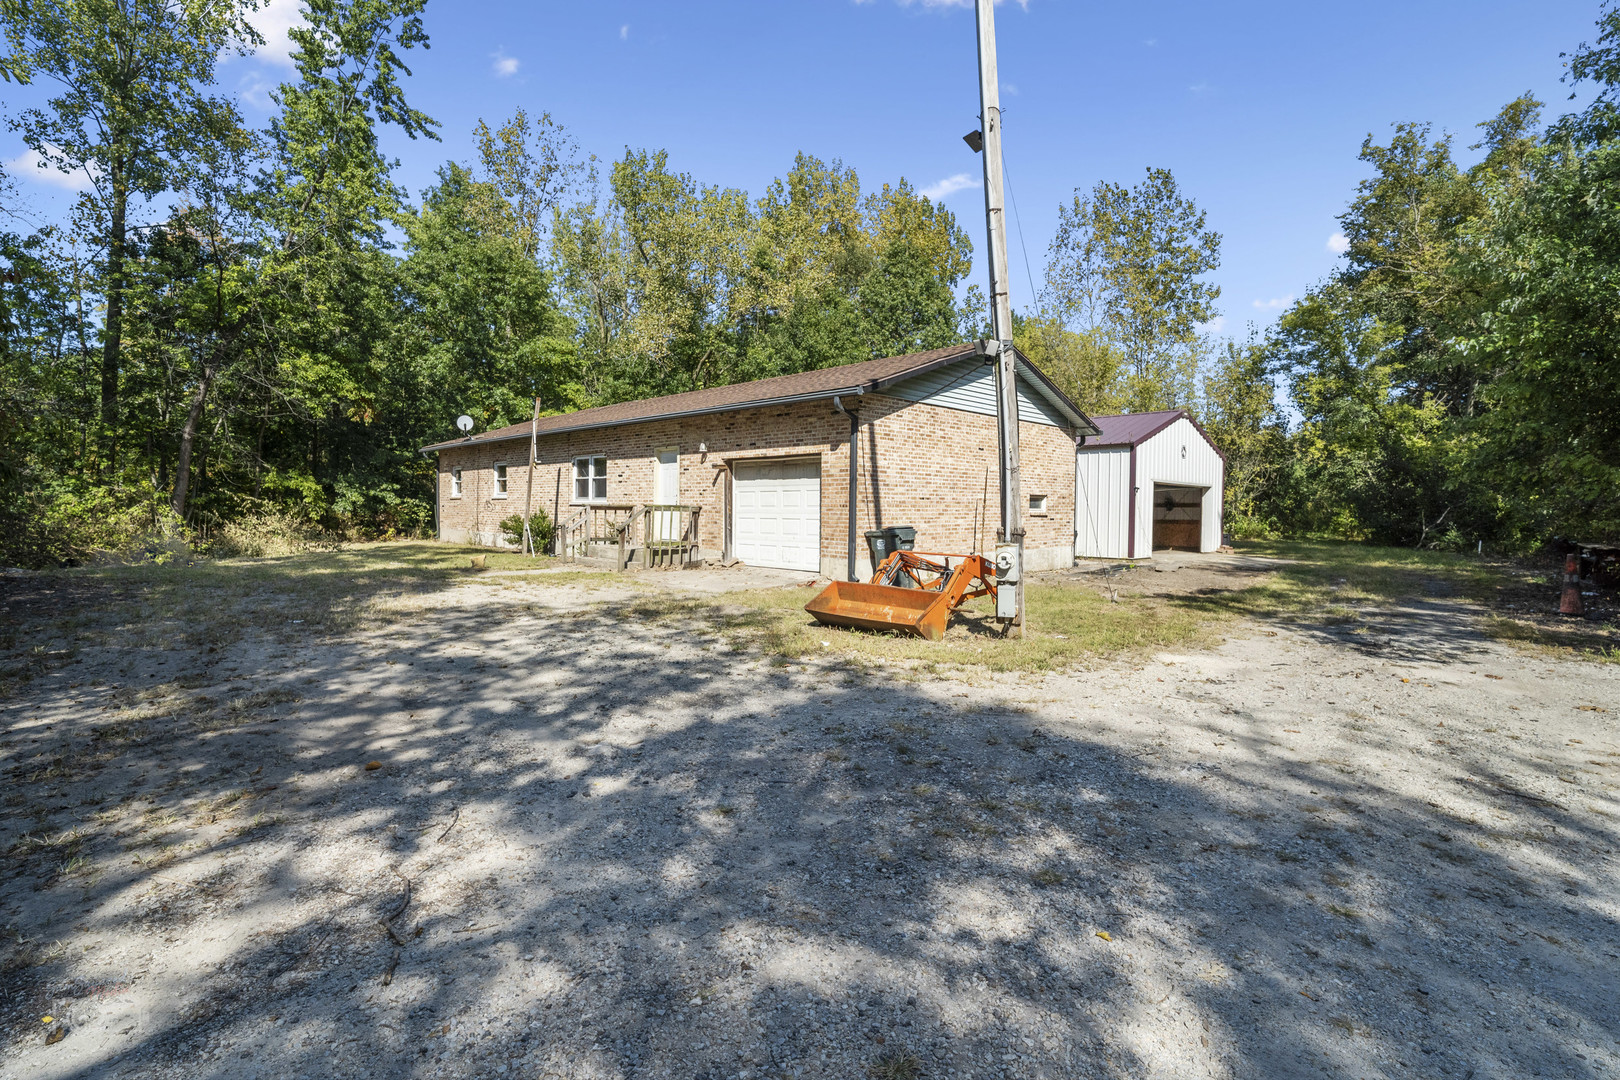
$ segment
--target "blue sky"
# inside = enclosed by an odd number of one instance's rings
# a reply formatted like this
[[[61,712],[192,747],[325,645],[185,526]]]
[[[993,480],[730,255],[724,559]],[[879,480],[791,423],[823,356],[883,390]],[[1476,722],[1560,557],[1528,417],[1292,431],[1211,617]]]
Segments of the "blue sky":
[[[1566,107],[1559,54],[1592,37],[1596,0],[1312,3],[1088,3],[1030,0],[1001,4],[997,13],[1009,179],[1019,214],[1010,241],[1014,306],[1032,301],[1024,260],[1038,285],[1059,203],[1102,179],[1134,184],[1147,166],[1169,167],[1224,237],[1220,303],[1227,333],[1272,320],[1286,303],[1332,270],[1335,221],[1365,173],[1355,155],[1364,136],[1384,139],[1395,121],[1423,120],[1455,133],[1464,159],[1476,125],[1521,91],[1536,92],[1554,115]],[[802,151],[855,166],[868,189],[903,176],[941,195],[984,250],[979,162],[959,137],[979,124],[972,6],[922,0],[712,0],[708,2],[477,3],[430,0],[425,13],[433,48],[411,54],[410,100],[443,123],[443,144],[390,138],[402,182],[418,193],[445,159],[473,157],[471,130],[480,117],[496,123],[518,107],[552,113],[588,151],[611,160],[627,147],[667,148],[673,165],[705,183],[741,187],[756,195]],[[266,90],[291,72],[269,49],[264,56],[225,64],[221,84],[242,96],[247,117],[263,122]],[[31,175],[15,135],[2,133],[0,151],[35,217],[53,217],[71,197],[59,181]],[[280,42],[297,5],[278,0],[260,17],[268,35]],[[5,85],[8,110],[38,94]]]

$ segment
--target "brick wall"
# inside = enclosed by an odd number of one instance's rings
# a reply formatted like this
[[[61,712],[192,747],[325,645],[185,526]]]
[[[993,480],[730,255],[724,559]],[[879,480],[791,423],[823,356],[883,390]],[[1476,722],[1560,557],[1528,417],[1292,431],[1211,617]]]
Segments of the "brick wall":
[[[574,511],[572,471],[575,456],[607,456],[609,503],[632,504],[653,501],[657,451],[673,447],[679,451],[680,503],[700,506],[699,540],[706,554],[718,555],[722,548],[728,464],[739,459],[815,456],[821,461],[821,572],[843,578],[846,564],[849,421],[826,400],[544,436],[538,440],[533,505],[563,519]],[[915,525],[919,550],[966,552],[973,549],[977,522],[980,550],[992,547],[999,518],[995,418],[873,394],[852,401],[860,417],[857,497],[858,533],[884,525]],[[440,537],[447,540],[494,545],[500,519],[522,510],[525,501],[527,440],[446,449],[439,456]],[[1026,515],[1026,552],[1030,569],[1052,569],[1072,563],[1075,453],[1071,437],[1061,429],[1023,422],[1020,432],[1023,495],[1047,495],[1047,513]],[[509,490],[505,499],[494,497],[494,465],[508,462]],[[450,469],[463,468],[463,496],[452,497]],[[863,537],[859,536],[859,575],[870,574]]]

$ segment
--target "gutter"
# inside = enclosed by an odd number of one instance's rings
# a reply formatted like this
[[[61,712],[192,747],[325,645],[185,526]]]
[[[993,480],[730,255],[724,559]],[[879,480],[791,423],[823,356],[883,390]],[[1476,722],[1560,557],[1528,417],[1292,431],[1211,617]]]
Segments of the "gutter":
[[[727,412],[817,401],[844,396],[860,396],[866,393],[865,385],[857,385],[808,393],[747,401],[620,420],[598,420],[586,423],[547,429],[543,434],[549,435],[562,434],[607,427],[677,419]],[[489,437],[450,441],[421,448],[420,453],[427,454],[466,445],[482,445],[529,438],[529,431],[524,431],[494,438]]]

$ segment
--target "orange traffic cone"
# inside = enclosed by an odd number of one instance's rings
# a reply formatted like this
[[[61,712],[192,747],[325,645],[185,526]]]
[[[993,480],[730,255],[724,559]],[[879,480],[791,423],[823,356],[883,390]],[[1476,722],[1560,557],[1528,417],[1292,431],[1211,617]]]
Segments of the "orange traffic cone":
[[[1582,616],[1584,611],[1579,579],[1579,556],[1571,551],[1566,557],[1563,586],[1559,611],[1561,615]]]

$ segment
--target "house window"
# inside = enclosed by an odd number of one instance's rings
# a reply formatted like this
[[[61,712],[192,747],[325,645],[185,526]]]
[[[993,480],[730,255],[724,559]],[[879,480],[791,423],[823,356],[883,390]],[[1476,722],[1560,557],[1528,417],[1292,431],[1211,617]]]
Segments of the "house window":
[[[583,457],[574,459],[574,502],[598,502],[605,501],[607,497],[607,458],[603,456]]]
[[[1043,514],[1047,513],[1048,495],[1031,495],[1029,498],[1029,509],[1032,514]]]
[[[503,499],[507,497],[508,491],[508,465],[504,463],[496,463],[493,468],[494,472],[494,490],[492,498]]]
[[[463,479],[461,467],[454,467],[450,470],[451,492],[451,498],[460,498],[463,494]]]

